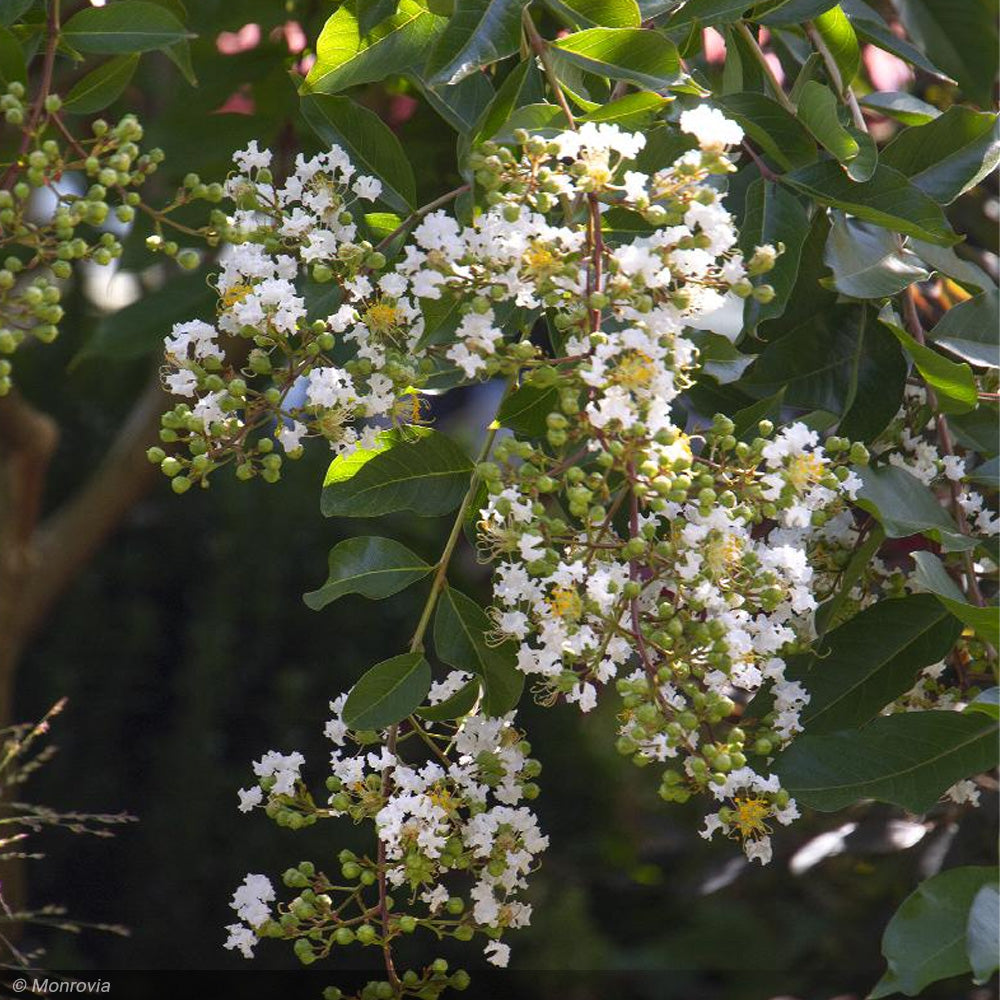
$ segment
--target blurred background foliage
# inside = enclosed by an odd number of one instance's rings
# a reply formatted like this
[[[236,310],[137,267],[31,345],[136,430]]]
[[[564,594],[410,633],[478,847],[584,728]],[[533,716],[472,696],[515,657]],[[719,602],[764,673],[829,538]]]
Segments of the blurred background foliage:
[[[365,524],[321,519],[318,500],[325,459],[312,452],[274,488],[216,477],[212,490],[178,500],[160,478],[60,600],[26,653],[17,681],[15,718],[37,718],[61,695],[70,700],[54,731],[61,752],[29,785],[33,800],[86,810],[128,810],[141,820],[107,843],[56,833],[36,838],[48,861],[29,867],[31,902],[59,901],[81,919],[128,924],[132,936],[27,934],[47,946],[50,969],[243,969],[243,960],[221,949],[230,893],[247,871],[280,869],[343,842],[324,825],[296,834],[236,811],[236,788],[249,782],[250,761],[269,749],[301,749],[310,760],[326,753],[322,733],[328,702],[370,664],[393,653],[417,616],[419,587],[379,606],[354,597],[323,613],[312,613],[300,598],[324,578],[327,549]],[[959,827],[943,812],[923,826],[880,806],[811,818],[777,837],[775,864],[751,869],[733,844],[699,839],[697,808],[662,807],[651,775],[623,764],[613,752],[614,719],[607,710],[582,719],[572,707],[542,711],[526,702],[524,720],[545,770],[538,810],[552,845],[534,887],[535,922],[512,941],[519,969],[629,970],[615,995],[741,998],[863,996],[881,973],[880,930],[916,882],[943,865],[989,863],[995,847],[996,794]],[[302,51],[333,8],[328,2],[198,0],[187,8],[196,89],[160,53],[146,56],[127,90],[109,113],[135,111],[168,158],[146,191],[166,197],[191,169],[208,181],[225,176],[232,151],[255,137],[289,158],[315,144],[297,118]],[[139,225],[128,239],[120,274],[94,270],[65,297],[64,335],[54,346],[20,355],[18,381],[27,399],[59,421],[63,434],[49,474],[45,506],[55,510],[94,470],[151,372],[151,353],[173,321],[212,307],[204,276],[149,262]],[[402,78],[366,88],[359,98],[395,128],[416,170],[420,203],[461,182],[455,163],[456,136]],[[980,248],[991,248],[998,213],[994,178],[952,206],[952,221]],[[482,426],[480,398],[489,388],[449,395],[449,409],[435,414],[438,425],[471,444]],[[951,98],[943,84],[867,55],[865,77],[896,72],[892,86],[944,105]],[[388,532],[431,559],[443,525],[404,516]],[[459,566],[461,588],[482,596],[486,578],[466,548]],[[695,61],[710,78],[725,71],[717,45],[710,35]],[[291,950],[262,949],[255,968],[293,968]],[[607,980],[565,986],[566,996],[608,998]],[[552,995],[529,977],[513,981],[517,996]],[[972,996],[971,988],[953,981],[926,996]],[[113,360],[93,348],[112,341],[132,345]],[[996,256],[978,257],[996,277]]]

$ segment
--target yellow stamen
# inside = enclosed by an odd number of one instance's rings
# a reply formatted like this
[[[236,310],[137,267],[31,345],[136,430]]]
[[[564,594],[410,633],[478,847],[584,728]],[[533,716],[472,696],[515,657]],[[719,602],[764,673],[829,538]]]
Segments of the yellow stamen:
[[[657,367],[653,359],[647,354],[641,351],[634,350],[626,352],[622,355],[614,372],[611,377],[613,381],[629,389],[635,389],[648,387],[656,375]]]
[[[375,334],[386,333],[398,325],[399,319],[396,306],[390,304],[383,299],[379,299],[371,305],[363,315],[362,319],[367,327]]]
[[[244,282],[239,282],[229,287],[221,296],[221,301],[223,308],[227,310],[246,299],[250,295],[253,290],[253,286]]]
[[[731,824],[741,839],[755,839],[769,834],[771,830],[766,821],[771,814],[771,807],[769,802],[764,798],[752,796],[735,799]]]
[[[523,254],[522,259],[527,270],[535,275],[544,275],[560,268],[560,262],[550,247],[536,241],[530,244]]]
[[[819,480],[823,473],[824,469],[822,462],[814,453],[803,453],[792,458],[788,468],[788,479],[798,492],[810,484]]]
[[[575,588],[556,586],[547,600],[547,604],[554,615],[559,618],[574,621],[579,619],[583,611],[583,602]]]

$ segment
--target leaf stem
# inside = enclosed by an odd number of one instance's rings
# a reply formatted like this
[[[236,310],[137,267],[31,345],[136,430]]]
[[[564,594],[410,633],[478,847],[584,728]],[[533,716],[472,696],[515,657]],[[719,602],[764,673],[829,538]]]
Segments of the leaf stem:
[[[455,199],[470,189],[471,185],[466,183],[442,195],[428,203],[416,209],[391,232],[378,243],[375,249],[380,252],[390,246],[394,239],[419,221],[426,215]]]
[[[855,125],[860,131],[867,133],[868,127],[855,95],[849,84],[844,82],[842,75],[834,57],[822,36],[813,23],[810,21],[805,23],[805,29],[814,46],[822,57],[828,73],[836,91],[850,111]]]
[[[758,40],[745,22],[741,21],[737,23],[737,30],[748,46],[759,65],[775,97],[782,107],[792,115],[796,114],[796,108],[784,91],[765,55],[761,49]]]

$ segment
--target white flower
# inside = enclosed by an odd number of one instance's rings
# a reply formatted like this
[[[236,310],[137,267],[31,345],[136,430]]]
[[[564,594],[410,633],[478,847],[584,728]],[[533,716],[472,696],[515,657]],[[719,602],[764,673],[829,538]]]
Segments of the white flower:
[[[508,966],[510,951],[509,946],[498,941],[489,941],[484,948],[484,953],[491,964],[504,968]]]
[[[701,105],[696,108],[682,112],[679,123],[682,130],[694,135],[703,150],[721,151],[727,146],[739,145],[743,138],[743,130],[735,123],[728,119],[719,111],[706,105]]]
[[[238,810],[245,813],[251,811],[253,808],[261,803],[263,799],[263,792],[259,785],[244,789],[238,791],[239,803]]]

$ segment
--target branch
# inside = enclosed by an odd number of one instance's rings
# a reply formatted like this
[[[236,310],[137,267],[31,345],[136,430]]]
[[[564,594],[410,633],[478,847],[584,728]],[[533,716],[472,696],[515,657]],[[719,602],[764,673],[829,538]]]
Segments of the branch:
[[[737,25],[737,29],[741,36],[749,47],[766,78],[775,97],[785,110],[795,116],[796,108],[784,91],[765,55],[761,49],[758,41],[745,22],[741,21]]]
[[[154,376],[136,401],[123,426],[97,469],[79,491],[39,527],[33,545],[37,566],[28,580],[21,607],[22,631],[26,637],[38,628],[53,603],[138,499],[145,494],[155,480],[157,472],[145,457],[146,448],[155,443],[165,396],[158,380]]]
[[[850,110],[855,126],[861,131],[867,133],[868,127],[854,93],[849,84],[844,82],[838,65],[825,41],[812,22],[806,22],[805,29],[814,46],[823,59],[828,73],[837,93]]]

